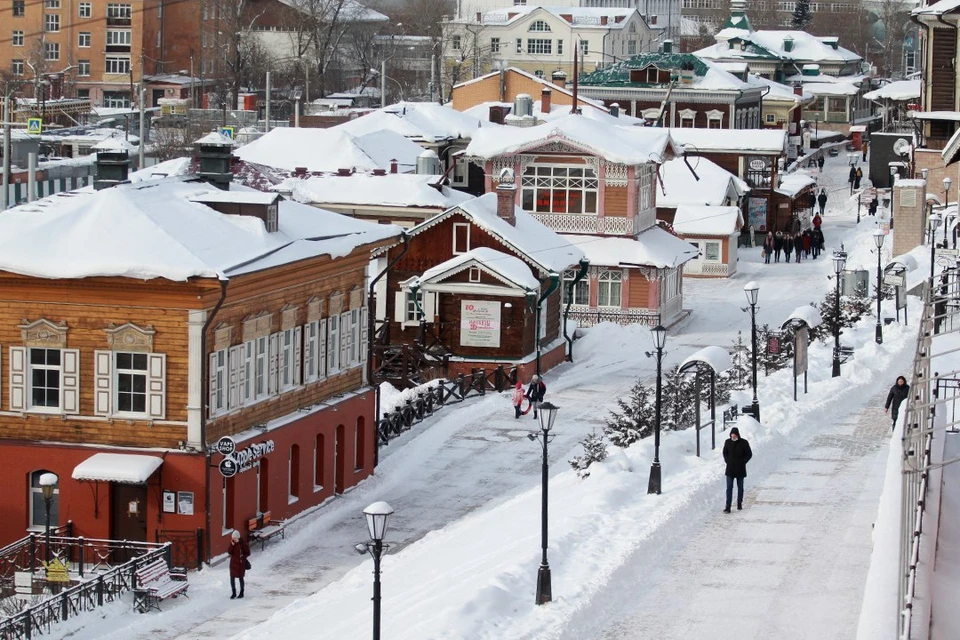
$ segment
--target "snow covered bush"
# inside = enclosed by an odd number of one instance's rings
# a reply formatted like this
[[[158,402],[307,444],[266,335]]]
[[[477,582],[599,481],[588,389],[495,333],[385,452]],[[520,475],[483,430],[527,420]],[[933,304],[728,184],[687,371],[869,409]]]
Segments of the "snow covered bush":
[[[607,419],[604,434],[612,445],[622,448],[626,448],[653,433],[655,422],[654,392],[642,382],[638,380],[632,388],[628,399],[618,398],[617,401],[620,411],[611,411]]]
[[[583,447],[584,451],[582,455],[573,457],[569,462],[580,478],[585,478],[590,476],[589,468],[592,463],[601,461],[607,458],[608,454],[606,441],[604,442],[602,434],[598,434],[594,430],[579,442]]]

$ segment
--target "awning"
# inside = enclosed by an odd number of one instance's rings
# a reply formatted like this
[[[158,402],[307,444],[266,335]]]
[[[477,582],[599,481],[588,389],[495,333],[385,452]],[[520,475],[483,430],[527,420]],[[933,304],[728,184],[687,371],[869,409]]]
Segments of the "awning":
[[[161,458],[154,456],[129,454],[97,453],[77,466],[72,473],[72,479],[79,480],[143,484],[160,467],[163,462]]]

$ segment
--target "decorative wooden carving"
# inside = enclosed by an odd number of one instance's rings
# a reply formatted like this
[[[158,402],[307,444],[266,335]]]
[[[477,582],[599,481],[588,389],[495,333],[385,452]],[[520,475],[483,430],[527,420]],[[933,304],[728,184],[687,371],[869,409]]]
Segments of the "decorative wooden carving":
[[[284,330],[291,329],[297,326],[298,307],[293,305],[286,305],[281,311],[281,328]]]
[[[117,351],[146,352],[152,352],[154,336],[156,332],[151,325],[141,327],[132,323],[127,323],[117,326],[112,323],[105,329],[107,336],[107,341],[111,349]]]
[[[349,309],[352,310],[357,309],[362,307],[363,301],[363,288],[357,287],[350,291],[349,298]]]
[[[32,322],[24,318],[19,326],[21,330],[23,345],[29,347],[65,348],[66,344],[66,336],[68,329],[65,320],[58,324],[45,319],[39,319]]]
[[[329,311],[331,316],[340,314],[343,312],[344,296],[342,292],[334,292],[329,297]]]
[[[324,310],[324,301],[322,298],[312,297],[307,303],[307,321],[312,322],[320,320],[323,316]]]
[[[221,324],[220,324],[215,328],[214,337],[214,350],[217,351],[228,349],[232,344],[232,325]]]
[[[243,325],[243,341],[250,341],[260,337],[268,336],[272,333],[273,323],[273,314],[263,311],[260,315],[245,318]]]

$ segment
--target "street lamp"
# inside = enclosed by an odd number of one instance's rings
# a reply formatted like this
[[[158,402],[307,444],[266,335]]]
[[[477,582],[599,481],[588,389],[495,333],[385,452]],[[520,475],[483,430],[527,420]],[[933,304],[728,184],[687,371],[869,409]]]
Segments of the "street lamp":
[[[882,332],[881,317],[882,281],[881,276],[882,272],[881,261],[881,249],[884,243],[886,234],[880,229],[876,229],[873,233],[873,237],[877,250],[877,262],[878,266],[877,279],[877,313],[876,332],[875,339],[877,344],[882,344],[883,340]]]
[[[539,440],[542,447],[542,493],[541,516],[541,536],[542,558],[538,572],[535,602],[538,606],[552,601],[551,574],[547,556],[548,535],[548,443],[553,438],[551,431],[559,408],[551,403],[545,402],[539,405],[540,433],[531,433],[527,435],[530,440]]]
[[[891,177],[890,182],[890,229],[893,229],[894,225],[894,188],[898,171],[896,166],[892,165],[889,168]]]
[[[946,209],[949,204],[949,192],[952,182],[951,177],[943,177],[943,184],[945,193],[944,202],[943,239],[943,247],[947,248],[947,229],[948,225],[946,223]]]
[[[941,222],[941,217],[939,213],[934,213],[930,215],[928,222],[929,226],[930,254],[930,277],[931,289],[933,285],[935,259],[935,254],[936,244],[934,239],[935,237],[935,233]]]
[[[832,377],[838,377],[841,375],[840,368],[840,344],[839,340],[840,332],[840,278],[844,270],[846,257],[845,251],[835,251],[833,257],[835,276],[835,318],[834,335],[835,341],[833,361]]]
[[[665,346],[667,330],[659,324],[651,330],[656,353],[650,352],[645,353],[649,357],[656,356],[657,367],[656,380],[654,457],[650,472],[648,484],[648,494],[661,494],[661,467],[659,459],[661,419],[662,393],[662,385],[661,378],[663,351]]]
[[[756,318],[756,307],[758,300],[759,290],[759,286],[756,282],[750,281],[744,287],[744,291],[751,310],[752,342],[752,364],[753,396],[752,411],[754,419],[760,421],[760,412],[757,391],[757,354],[758,346],[757,341]]]
[[[50,517],[51,505],[55,490],[56,492],[58,481],[58,476],[52,473],[45,473],[40,476],[39,482],[45,505],[45,562],[49,565],[51,553],[50,550]]]
[[[380,501],[369,505],[363,512],[366,517],[370,540],[364,543],[360,543],[355,546],[355,550],[359,553],[369,553],[374,561],[373,614],[373,640],[380,640],[381,599],[380,576],[380,565],[382,554],[389,546],[383,542],[386,532],[388,519],[394,512],[393,508],[386,502]]]

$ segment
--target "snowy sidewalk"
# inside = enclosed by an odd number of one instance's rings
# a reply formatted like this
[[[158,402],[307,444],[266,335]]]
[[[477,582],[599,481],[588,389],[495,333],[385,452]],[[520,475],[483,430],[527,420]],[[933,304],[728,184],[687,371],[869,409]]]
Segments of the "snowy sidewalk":
[[[684,640],[690,638],[751,640],[845,639],[855,637],[864,583],[872,548],[871,529],[882,481],[891,430],[881,408],[883,398],[877,396],[861,412],[824,427],[809,442],[753,487],[748,476],[744,511],[722,514],[723,485],[718,479],[714,515],[687,545],[675,545],[656,573],[638,580],[634,592],[637,604],[628,617],[607,629],[600,637],[607,639]]]

